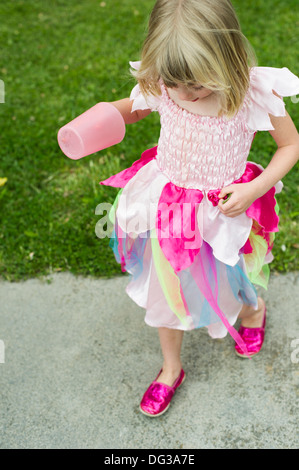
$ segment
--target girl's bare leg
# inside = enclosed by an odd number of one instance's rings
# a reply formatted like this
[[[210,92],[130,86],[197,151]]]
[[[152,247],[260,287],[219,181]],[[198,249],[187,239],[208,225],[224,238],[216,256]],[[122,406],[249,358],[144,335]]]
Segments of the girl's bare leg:
[[[243,327],[248,328],[259,328],[261,327],[263,322],[264,310],[265,304],[262,298],[258,297],[258,310],[254,310],[253,306],[249,306],[244,304],[239,316],[242,320],[242,322],[241,323]]]
[[[163,368],[161,373],[157,380],[170,386],[172,386],[175,381],[179,375],[182,367],[181,358],[181,349],[184,331],[180,330],[172,329],[162,327],[158,329],[159,335],[162,352],[164,360],[163,364]]]
[[[181,356],[181,350],[184,332],[183,330],[171,329],[162,327],[158,329],[161,347],[164,360],[161,374],[158,376],[158,381],[166,384],[172,386],[180,373],[182,367]],[[242,320],[242,326],[250,328],[258,328],[262,326],[265,303],[262,298],[258,297],[258,309],[254,310],[253,306],[248,306],[244,304],[239,316]]]

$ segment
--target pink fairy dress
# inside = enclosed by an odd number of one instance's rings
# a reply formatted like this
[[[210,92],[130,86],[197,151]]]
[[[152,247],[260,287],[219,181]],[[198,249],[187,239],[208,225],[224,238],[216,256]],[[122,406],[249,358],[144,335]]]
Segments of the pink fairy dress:
[[[280,182],[252,204],[246,212],[234,218],[225,217],[217,207],[221,188],[233,183],[237,184],[251,181],[264,170],[261,166],[247,160],[255,132],[273,130],[269,115],[285,116],[285,106],[283,100],[274,95],[272,91],[283,97],[299,94],[299,79],[286,68],[255,67],[251,69],[250,87],[242,107],[233,118],[202,116],[194,114],[181,108],[171,100],[164,85],[161,84],[161,97],[144,97],[140,92],[138,84],[132,91],[133,111],[137,109],[149,109],[160,112],[161,130],[158,146],[148,150],[130,167],[100,183],[121,188],[114,206],[114,230],[110,244],[121,267],[132,276],[126,290],[128,295],[140,306],[146,309],[145,322],[151,326],[188,330],[206,326],[211,337],[222,338],[229,332],[240,346],[245,347],[233,326],[244,303],[257,307],[257,294],[253,284],[267,287],[274,237],[279,221],[275,195],[283,187]],[[139,63],[131,63],[132,68],[138,68]]]

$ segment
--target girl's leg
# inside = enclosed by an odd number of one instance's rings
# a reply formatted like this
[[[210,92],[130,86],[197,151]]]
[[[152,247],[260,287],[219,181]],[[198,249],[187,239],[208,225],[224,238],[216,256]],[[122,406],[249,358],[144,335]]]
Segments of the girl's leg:
[[[181,357],[181,349],[183,337],[183,330],[171,329],[162,327],[157,330],[159,330],[159,335],[162,352],[164,360],[163,364],[163,368],[161,373],[157,380],[170,386],[172,386],[175,381],[179,375],[182,368]]]
[[[157,380],[170,386],[172,386],[180,373],[182,368],[181,357],[181,350],[184,331],[183,330],[171,329],[163,327],[158,328],[161,347],[164,360],[162,371]],[[244,304],[239,316],[242,320],[242,326],[249,328],[261,328],[263,321],[265,303],[262,298],[258,297],[258,308],[256,311],[253,307]]]
[[[258,297],[258,309],[256,310],[251,306],[245,305],[245,303],[238,317],[242,319],[241,323],[243,327],[248,328],[260,328],[262,325],[263,321],[265,304],[262,298]]]

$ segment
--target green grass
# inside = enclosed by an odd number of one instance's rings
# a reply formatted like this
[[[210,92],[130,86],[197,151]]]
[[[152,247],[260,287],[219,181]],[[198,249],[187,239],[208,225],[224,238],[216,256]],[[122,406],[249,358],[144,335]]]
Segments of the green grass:
[[[25,0],[2,0],[0,7],[1,22],[0,27],[1,51],[0,78],[5,82],[5,103],[0,104],[0,177],[7,177],[6,185],[0,186],[0,274],[5,280],[19,280],[65,270],[78,274],[104,277],[119,274],[120,270],[108,245],[109,239],[99,240],[95,234],[95,226],[100,217],[94,214],[96,206],[103,201],[112,203],[117,193],[116,189],[99,186],[97,182],[128,166],[139,157],[141,152],[157,143],[159,132],[159,119],[155,113],[133,126],[128,126],[125,140],[117,146],[77,161],[70,160],[62,154],[57,144],[57,132],[60,127],[98,102],[115,100],[128,96],[134,84],[128,70],[128,60],[138,60],[142,41],[145,36],[148,16],[155,1],[145,0],[108,0],[104,2],[93,0]],[[297,1],[239,0],[234,2],[245,34],[254,46],[260,65],[278,67],[286,66],[298,75],[297,50]],[[280,232],[277,236],[272,267],[281,272],[298,269],[298,196],[299,180],[297,172],[295,168],[284,179],[285,188],[279,199],[281,214]],[[266,166],[276,147],[268,133],[261,133],[256,137],[250,158]],[[287,108],[296,123],[299,115],[299,105],[286,98]]]

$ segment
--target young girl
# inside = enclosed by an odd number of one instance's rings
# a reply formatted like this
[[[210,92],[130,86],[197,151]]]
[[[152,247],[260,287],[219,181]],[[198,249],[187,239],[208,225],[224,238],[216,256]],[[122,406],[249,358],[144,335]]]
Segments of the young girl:
[[[236,341],[235,350],[242,357],[249,357],[259,352],[263,344],[266,319],[266,308],[263,300],[257,296],[253,283],[266,287],[269,275],[268,263],[274,258],[271,253],[275,232],[279,231],[275,195],[282,187],[280,180],[296,164],[299,154],[298,133],[286,110],[281,97],[299,94],[299,79],[286,68],[255,67],[250,48],[241,32],[235,13],[229,0],[157,0],[151,15],[148,34],[142,52],[141,62],[130,63],[138,82],[130,97],[113,103],[128,124],[136,122],[157,110],[161,119],[161,131],[158,146],[148,150],[129,168],[101,183],[122,188],[114,205],[115,222],[112,244],[116,258],[132,277],[126,291],[138,305],[146,309],[145,323],[158,328],[163,358],[163,367],[144,395],[139,408],[148,416],[158,416],[167,410],[176,389],[185,378],[180,355],[184,331],[205,326],[212,338],[223,338],[228,330]],[[260,130],[270,132],[278,147],[266,170],[247,159],[255,133]],[[238,318],[243,319],[238,333],[232,326]]]

